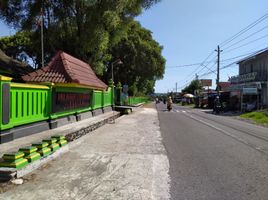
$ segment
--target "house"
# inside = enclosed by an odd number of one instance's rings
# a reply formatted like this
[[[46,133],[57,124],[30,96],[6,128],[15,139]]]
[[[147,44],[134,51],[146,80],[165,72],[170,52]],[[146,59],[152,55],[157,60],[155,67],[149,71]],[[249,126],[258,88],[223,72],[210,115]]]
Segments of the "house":
[[[268,107],[268,48],[267,48],[260,51],[237,62],[239,66],[239,75],[231,77],[229,80],[231,83],[230,89],[231,93],[235,94],[239,96],[241,109],[243,109],[243,107],[248,105],[255,106],[255,108],[263,108]]]
[[[35,70],[25,63],[18,61],[8,56],[0,49],[0,74],[5,76],[12,77],[13,79],[13,81],[22,81],[21,76],[25,75]]]

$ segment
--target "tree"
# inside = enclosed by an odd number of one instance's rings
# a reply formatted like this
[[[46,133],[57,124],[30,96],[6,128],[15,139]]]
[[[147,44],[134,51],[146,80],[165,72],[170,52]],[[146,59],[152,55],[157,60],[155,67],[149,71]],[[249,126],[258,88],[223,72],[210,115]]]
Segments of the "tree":
[[[137,88],[137,92],[138,91],[145,93],[152,93],[155,81],[162,78],[164,73],[165,65],[165,60],[161,54],[162,52],[162,47],[153,39],[150,31],[144,28],[143,29],[137,21],[133,21],[128,24],[128,26],[125,37],[116,45],[111,49],[111,53],[114,58],[119,58],[125,63],[114,68],[115,80],[116,82],[120,82]],[[106,75],[110,73],[110,68],[108,67]],[[134,94],[136,92],[132,91]]]
[[[107,81],[111,73],[111,63],[120,57],[123,61],[124,65],[116,67],[115,72],[116,81],[120,81],[130,85],[133,94],[137,91],[147,93],[152,92],[156,80],[163,77],[164,71],[165,59],[161,56],[162,48],[152,37],[151,32],[143,28],[133,19],[145,9],[149,8],[161,0],[0,0],[0,18],[5,21],[8,25],[15,27],[19,32],[13,37],[20,38],[23,34],[29,43],[22,42],[14,46],[22,46],[25,48],[18,48],[14,51],[12,46],[5,47],[9,54],[18,58],[22,52],[32,59],[36,67],[40,67],[41,60],[40,41],[40,9],[42,8],[44,16],[44,26],[45,62],[48,63],[57,50],[62,50],[90,64],[98,75]],[[6,40],[3,44],[9,44]],[[12,40],[15,38],[3,39]]]
[[[38,56],[37,52],[39,51],[40,47],[33,44],[32,40],[33,34],[29,31],[20,31],[13,35],[0,38],[0,49],[1,49],[9,56],[20,61],[26,62],[27,63],[29,61],[34,64],[34,68],[38,59],[37,56]]]
[[[17,81],[21,81],[21,76],[26,74],[32,72],[33,70],[30,66],[23,62],[20,62],[8,56],[0,49],[0,73],[5,76],[13,77],[13,80]]]
[[[192,79],[191,83],[182,90],[183,93],[189,93],[194,94],[194,91],[197,90],[201,90],[202,88],[202,87],[199,80],[197,79],[193,80]]]
[[[112,59],[111,55],[107,53],[109,48],[114,45],[120,40],[120,36],[119,32],[123,30],[125,25],[128,20],[133,18],[141,13],[143,9],[147,9],[160,0],[72,0],[1,0],[0,9],[0,18],[4,20],[7,24],[12,26],[20,30],[25,30],[34,32],[31,39],[36,47],[40,48],[39,36],[40,32],[39,26],[40,22],[40,9],[43,8],[44,22],[46,62],[48,62],[57,49],[61,49],[91,64],[95,69],[98,74],[102,75],[105,68],[105,64]],[[40,49],[34,57],[40,67]]]

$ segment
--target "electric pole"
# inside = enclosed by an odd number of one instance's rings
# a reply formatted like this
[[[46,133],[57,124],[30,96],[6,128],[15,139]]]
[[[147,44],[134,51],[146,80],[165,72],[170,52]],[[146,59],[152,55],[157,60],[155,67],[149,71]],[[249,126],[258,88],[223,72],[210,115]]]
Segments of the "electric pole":
[[[176,95],[177,93],[177,81],[176,83]]]
[[[219,96],[219,86],[220,72],[220,52],[221,54],[222,50],[220,50],[220,48],[218,44],[217,50],[214,51],[216,51],[218,55],[216,56],[218,57],[217,62],[217,77],[216,81],[217,89],[217,93]]]
[[[42,0],[41,11],[40,10],[41,18],[41,64],[43,68],[44,66],[44,39],[43,35],[44,17],[43,6],[43,2]]]

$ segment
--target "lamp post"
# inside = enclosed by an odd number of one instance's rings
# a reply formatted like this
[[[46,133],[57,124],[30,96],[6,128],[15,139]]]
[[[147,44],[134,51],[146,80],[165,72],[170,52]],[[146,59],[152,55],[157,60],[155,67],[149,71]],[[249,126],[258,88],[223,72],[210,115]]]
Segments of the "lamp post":
[[[114,75],[113,70],[114,66],[123,64],[123,62],[119,59],[115,60],[115,61],[111,63],[112,73],[112,90],[113,96],[112,100],[113,108],[113,112],[114,112],[114,108],[115,107],[114,103],[115,105],[114,100],[115,95],[114,92]],[[115,120],[112,121],[115,123]],[[114,113],[112,114],[114,115]],[[114,120],[114,117],[113,118]]]

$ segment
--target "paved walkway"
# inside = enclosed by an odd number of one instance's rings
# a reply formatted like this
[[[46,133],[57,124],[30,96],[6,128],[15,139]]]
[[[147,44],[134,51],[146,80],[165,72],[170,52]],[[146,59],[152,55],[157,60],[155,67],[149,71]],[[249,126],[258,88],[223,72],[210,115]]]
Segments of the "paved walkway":
[[[26,146],[31,146],[31,144],[36,142],[40,142],[44,139],[46,139],[54,135],[66,135],[80,130],[94,124],[98,123],[115,115],[119,113],[117,112],[112,112],[112,111],[93,117],[77,122],[70,124],[65,125],[57,128],[48,130],[17,139],[7,143],[1,144],[0,145],[0,158],[5,153],[9,152],[16,151],[21,147]]]
[[[115,124],[108,124],[85,136],[71,143],[70,148],[70,152],[58,158],[46,166],[25,177],[24,185],[14,186],[4,193],[0,195],[0,199],[6,200],[11,199],[30,200],[32,199],[45,200],[49,199],[54,200],[62,199],[66,200],[73,199],[83,199],[102,200],[114,199],[118,200],[135,199],[139,200],[142,199],[169,199],[169,177],[168,173],[169,167],[169,162],[162,141],[156,109],[150,108],[140,108],[132,114],[118,119]]]

